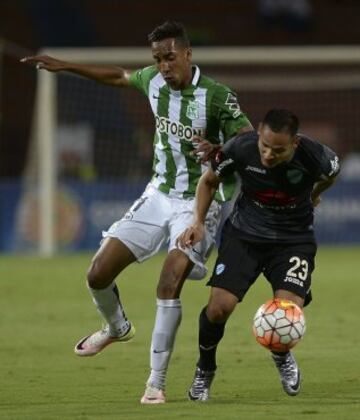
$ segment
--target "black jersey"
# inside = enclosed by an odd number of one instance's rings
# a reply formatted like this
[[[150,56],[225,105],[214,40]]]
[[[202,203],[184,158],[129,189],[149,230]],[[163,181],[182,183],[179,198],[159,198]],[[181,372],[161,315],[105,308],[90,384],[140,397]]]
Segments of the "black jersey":
[[[294,243],[315,241],[313,229],[313,206],[311,200],[311,193],[315,183],[336,176],[339,171],[339,159],[331,149],[303,135],[299,135],[300,141],[291,161],[269,168],[262,165],[258,145],[258,134],[254,131],[233,138],[223,146],[212,163],[212,168],[218,176],[225,177],[232,173],[237,172],[241,179],[241,191],[237,199],[230,217],[231,223],[239,230],[241,237],[245,240],[260,242],[281,242]]]

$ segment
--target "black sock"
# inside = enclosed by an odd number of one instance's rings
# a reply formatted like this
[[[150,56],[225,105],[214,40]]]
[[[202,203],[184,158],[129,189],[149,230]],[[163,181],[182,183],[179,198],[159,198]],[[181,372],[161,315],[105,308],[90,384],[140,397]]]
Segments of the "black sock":
[[[215,371],[217,366],[216,365],[216,354],[217,346],[224,334],[225,322],[220,324],[218,323],[213,323],[208,320],[206,313],[206,306],[202,311],[199,317],[199,347],[200,357],[197,365],[200,369],[208,371]]]

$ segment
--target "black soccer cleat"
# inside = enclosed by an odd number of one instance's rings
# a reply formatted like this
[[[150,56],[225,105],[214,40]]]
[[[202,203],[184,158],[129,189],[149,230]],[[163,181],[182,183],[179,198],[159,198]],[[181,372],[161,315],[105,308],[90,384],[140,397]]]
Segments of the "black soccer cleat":
[[[191,386],[188,392],[188,396],[190,400],[197,401],[205,401],[209,400],[210,396],[210,387],[213,380],[215,376],[215,371],[208,371],[202,370],[198,367],[196,367],[194,378]]]
[[[300,392],[301,384],[301,374],[296,362],[291,352],[288,352],[283,355],[276,354],[272,353],[272,357],[279,372],[283,388],[286,393],[291,396],[296,396]]]

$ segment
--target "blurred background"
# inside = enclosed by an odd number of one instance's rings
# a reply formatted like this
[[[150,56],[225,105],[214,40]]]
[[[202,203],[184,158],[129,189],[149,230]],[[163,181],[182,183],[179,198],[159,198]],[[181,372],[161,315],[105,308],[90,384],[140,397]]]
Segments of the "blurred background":
[[[167,1],[74,0],[0,0],[0,252],[40,251],[44,254],[59,251],[95,249],[101,237],[101,231],[120,218],[130,204],[143,190],[151,174],[154,122],[146,99],[136,91],[115,89],[66,74],[54,76],[56,83],[51,85],[33,68],[19,63],[20,58],[48,48],[57,56],[68,57],[85,62],[99,62],[100,48],[104,63],[123,65],[134,69],[145,65],[146,59],[143,48],[148,49],[148,64],[152,63],[146,35],[156,26],[168,19],[180,20],[186,26],[194,49],[193,62],[205,51],[207,56],[200,63],[203,72],[231,86],[238,94],[240,104],[255,126],[270,107],[288,107],[300,117],[301,130],[333,148],[342,159],[341,179],[327,195],[316,215],[318,237],[323,244],[360,244],[360,2],[353,0],[186,0],[171,4]],[[50,153],[48,173],[55,178],[55,183],[46,184],[47,176],[43,169],[48,140],[55,147]],[[207,47],[218,47],[224,51],[218,61]],[[52,197],[53,215],[46,215],[46,197]],[[53,229],[53,237],[46,237],[46,230]],[[273,59],[264,60],[266,50]],[[102,47],[115,47],[107,51]]]

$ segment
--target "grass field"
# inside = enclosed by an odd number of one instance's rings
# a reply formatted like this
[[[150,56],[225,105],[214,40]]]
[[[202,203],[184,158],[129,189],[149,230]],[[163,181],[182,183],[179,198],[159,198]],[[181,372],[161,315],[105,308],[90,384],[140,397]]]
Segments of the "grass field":
[[[186,392],[191,381],[197,356],[197,320],[199,312],[207,300],[208,291],[203,282],[187,282],[183,295],[183,320],[180,328],[167,382],[167,404],[160,406],[141,406],[139,402],[148,373],[148,351],[155,310],[155,287],[163,256],[157,257],[143,264],[130,267],[118,282],[128,315],[137,327],[137,335],[131,343],[115,344],[96,357],[82,359],[73,354],[73,345],[78,339],[98,327],[100,322],[84,284],[84,275],[91,255],[72,255],[43,260],[32,257],[0,257],[1,358],[0,385],[0,419],[7,419],[197,419],[309,419],[358,419],[360,407],[360,320],[359,316],[360,272],[360,248],[320,248],[313,283],[314,301],[306,311],[307,321],[307,335],[294,351],[303,373],[303,390],[297,398],[289,397],[282,391],[277,373],[266,351],[255,342],[251,332],[252,318],[258,306],[270,296],[270,288],[263,279],[259,280],[230,320],[218,353],[218,372],[212,390],[212,400],[207,403],[195,403],[187,401]]]

